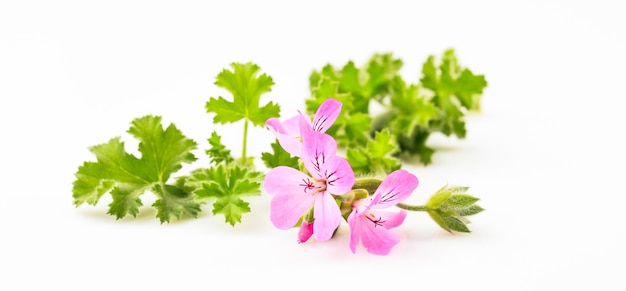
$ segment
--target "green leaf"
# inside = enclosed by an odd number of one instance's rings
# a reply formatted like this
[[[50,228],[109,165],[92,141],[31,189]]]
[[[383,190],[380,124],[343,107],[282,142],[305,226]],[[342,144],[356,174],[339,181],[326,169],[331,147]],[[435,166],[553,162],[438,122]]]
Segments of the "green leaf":
[[[395,135],[403,135],[409,137],[413,136],[417,127],[427,129],[431,121],[438,117],[440,110],[431,101],[431,99],[419,94],[420,88],[416,85],[406,85],[404,81],[400,79],[396,79],[394,83],[394,94],[390,99],[393,110],[392,118],[388,121],[391,125],[392,131]]]
[[[115,181],[107,179],[107,175],[100,170],[100,164],[93,162],[85,162],[79,169],[76,175],[76,179],[73,185],[74,206],[79,206],[85,203],[92,205],[96,205],[99,200],[103,195],[111,190],[115,185]]]
[[[213,205],[213,214],[223,214],[227,222],[234,226],[235,224],[239,222],[243,214],[250,212],[247,202],[243,201],[240,197],[247,196],[257,196],[261,194],[261,182],[264,175],[250,167],[242,166],[233,164],[229,165],[222,164],[209,168],[198,169],[192,172],[185,182],[186,187],[194,188],[194,193],[198,199],[205,201],[209,199],[216,199]]]
[[[443,216],[444,223],[445,223],[450,230],[459,232],[470,233],[470,231],[464,222],[460,219],[454,216],[449,215],[451,216]]]
[[[284,166],[291,167],[295,169],[299,169],[299,163],[298,165],[299,159],[296,157],[292,157],[288,152],[283,149],[277,141],[276,141],[270,145],[273,151],[272,153],[267,152],[263,152],[261,158],[266,166],[271,169],[280,166]]]
[[[210,159],[213,164],[226,163],[230,163],[234,161],[234,159],[231,154],[229,149],[221,143],[221,138],[214,130],[208,140],[208,141],[211,146],[206,152]]]
[[[457,210],[458,215],[461,216],[469,216],[477,214],[485,210],[481,207],[477,205],[471,205],[471,206],[463,208]]]
[[[475,74],[460,65],[453,49],[448,49],[444,53],[438,66],[434,56],[430,56],[423,65],[421,83],[423,87],[431,90],[434,95],[432,100],[437,107],[442,110],[437,121],[433,122],[432,127],[434,131],[439,131],[447,135],[455,135],[463,139],[466,134],[465,121],[463,120],[466,110],[478,110],[480,107],[480,98],[487,83],[484,76]]]
[[[160,117],[152,116],[147,116],[133,120],[132,125],[128,132],[136,137],[140,141],[139,146],[139,150],[142,154],[141,160],[144,173],[148,181],[155,182],[166,182],[171,174],[181,169],[183,163],[191,163],[196,160],[195,156],[190,152],[198,147],[196,142],[187,138],[171,123],[166,130],[163,130]]]
[[[109,209],[107,214],[115,216],[118,220],[128,215],[135,217],[139,214],[139,207],[143,205],[139,197],[146,191],[149,185],[143,185],[124,183],[120,183],[111,191],[112,201],[109,205]]]
[[[218,75],[215,84],[229,91],[233,96],[233,100],[229,101],[222,97],[214,98],[213,96],[206,104],[206,108],[207,112],[214,113],[213,122],[218,123],[229,123],[236,122],[245,118],[249,120],[256,126],[264,126],[267,119],[280,116],[280,108],[278,104],[270,102],[262,106],[260,104],[260,99],[261,95],[271,91],[271,88],[274,83],[271,77],[265,74],[258,76],[260,68],[258,65],[251,63],[231,63],[232,71],[225,69]]]
[[[225,221],[233,226],[237,223],[241,222],[242,215],[251,211],[248,203],[241,199],[233,196],[226,197],[221,197],[217,199],[213,205],[213,215],[221,214],[225,216]]]
[[[354,147],[348,148],[346,157],[356,175],[357,174],[371,174],[375,175],[380,174],[388,174],[400,168],[401,164],[399,160],[393,156],[397,152],[398,147],[389,130],[387,129],[376,133],[374,139],[370,139],[367,143],[366,147]]]
[[[161,124],[161,117],[148,115],[133,120],[128,132],[139,140],[138,150],[141,154],[140,158],[126,152],[123,143],[119,137],[112,138],[106,143],[90,147],[90,151],[96,156],[97,162],[85,162],[78,170],[75,175],[76,179],[73,183],[73,193],[74,203],[77,207],[84,203],[95,205],[105,192],[110,192],[113,199],[109,206],[108,214],[113,215],[118,219],[129,215],[136,217],[142,204],[140,196],[148,190],[158,184],[166,185],[171,175],[181,169],[183,163],[190,163],[197,160],[191,151],[195,149],[197,145],[193,140],[186,138],[172,123],[164,130]],[[161,222],[169,222],[169,217],[179,217],[173,209],[171,214],[170,209],[166,208],[164,213],[160,211]],[[163,199],[170,199],[169,193],[152,191],[158,198],[157,202]]]
[[[441,205],[442,208],[457,209],[468,207],[470,206],[479,200],[480,199],[466,194],[455,194],[455,195],[448,196],[450,197]]]
[[[447,225],[446,221],[441,215],[439,211],[435,210],[430,211],[429,209],[428,213],[432,220],[436,222],[440,227],[449,232],[451,232],[451,230],[449,226]]]
[[[201,211],[201,204],[195,198],[192,192],[185,191],[182,187],[171,185],[163,185],[163,186],[156,184],[153,191],[160,194],[161,199],[154,202],[152,206],[157,209],[157,217],[160,219],[161,223],[170,221],[172,218],[181,219],[184,213],[185,216],[196,218]]]
[[[358,145],[362,145],[370,140],[369,132],[371,128],[372,121],[371,117],[367,114],[361,113],[357,113],[346,116],[347,120],[344,124],[343,130],[345,138],[340,141],[340,145],[341,144],[347,147]]]

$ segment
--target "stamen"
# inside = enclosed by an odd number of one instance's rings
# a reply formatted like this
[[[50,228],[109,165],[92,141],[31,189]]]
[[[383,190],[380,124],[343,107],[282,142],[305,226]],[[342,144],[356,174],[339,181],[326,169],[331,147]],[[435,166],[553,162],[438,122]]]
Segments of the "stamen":
[[[381,226],[387,221],[383,221],[381,217],[376,218],[372,213],[368,213],[365,217],[373,223],[374,223],[375,227],[377,226]]]
[[[303,183],[304,184],[299,184],[299,186],[303,186],[303,190],[305,194],[308,191],[306,190],[311,190],[311,189],[315,188],[314,183],[308,178],[305,179],[302,179]]]

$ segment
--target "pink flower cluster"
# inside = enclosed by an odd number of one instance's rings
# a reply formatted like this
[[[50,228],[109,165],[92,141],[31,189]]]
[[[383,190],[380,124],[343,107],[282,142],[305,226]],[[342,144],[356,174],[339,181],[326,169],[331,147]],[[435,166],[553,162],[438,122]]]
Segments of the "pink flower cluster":
[[[319,241],[329,240],[342,221],[341,210],[335,198],[347,194],[355,184],[355,175],[347,160],[337,155],[337,144],[333,137],[325,133],[337,118],[341,110],[342,104],[334,99],[328,99],[318,109],[312,122],[309,118],[301,113],[283,122],[275,118],[267,120],[266,125],[273,132],[281,146],[289,153],[300,158],[307,173],[285,166],[276,167],[267,172],[264,182],[264,189],[272,196],[270,218],[273,224],[280,229],[290,229],[300,223],[298,242],[304,243],[312,236]],[[388,230],[401,225],[407,214],[405,210],[394,212],[384,210],[406,199],[418,185],[418,178],[404,170],[399,170],[387,175],[373,195],[366,198],[353,201],[351,212],[347,218],[350,229],[350,250],[355,253],[359,240],[370,254],[385,255],[399,242],[399,238]]]

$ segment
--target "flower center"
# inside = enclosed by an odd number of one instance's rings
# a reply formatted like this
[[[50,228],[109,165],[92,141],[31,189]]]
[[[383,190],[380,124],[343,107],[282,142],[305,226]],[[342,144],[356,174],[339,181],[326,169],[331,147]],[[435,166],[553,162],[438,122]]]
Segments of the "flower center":
[[[325,180],[319,180],[308,178],[304,179],[303,179],[301,184],[299,185],[303,187],[304,192],[309,194],[314,195],[318,193],[326,191],[327,187],[327,184]]]

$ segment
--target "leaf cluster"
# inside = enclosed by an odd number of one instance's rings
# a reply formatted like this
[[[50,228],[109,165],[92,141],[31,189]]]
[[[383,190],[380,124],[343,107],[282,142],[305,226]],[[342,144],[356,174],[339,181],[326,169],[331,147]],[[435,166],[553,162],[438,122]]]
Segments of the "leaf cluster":
[[[232,102],[222,97],[212,98],[205,104],[208,113],[214,113],[213,122],[218,124],[245,120],[244,133],[244,149],[241,159],[235,159],[228,148],[221,142],[221,138],[214,130],[208,140],[210,147],[206,152],[211,161],[209,167],[196,169],[185,175],[175,179],[171,176],[182,168],[182,164],[195,162],[197,158],[192,152],[199,145],[194,141],[186,137],[171,123],[165,130],[161,124],[161,117],[149,115],[133,120],[128,132],[139,140],[138,149],[142,156],[138,157],[126,151],[120,137],[113,138],[105,143],[88,148],[96,157],[96,161],[84,162],[75,174],[76,179],[73,183],[73,199],[76,207],[86,203],[95,206],[104,194],[111,193],[112,199],[107,213],[120,219],[129,215],[136,217],[143,203],[139,196],[150,191],[158,197],[152,205],[157,211],[156,217],[163,223],[168,222],[172,219],[181,219],[183,215],[196,218],[201,211],[201,205],[213,200],[213,215],[223,214],[226,222],[233,225],[241,221],[242,215],[251,211],[248,203],[241,197],[261,195],[260,186],[265,175],[254,168],[253,158],[246,158],[245,153],[247,122],[261,127],[269,117],[279,117],[280,107],[271,101],[261,107],[260,98],[262,94],[270,91],[273,84],[272,78],[265,74],[259,75],[260,67],[252,63],[231,63],[232,70],[224,69],[216,78],[215,84],[226,89],[233,95]]]
[[[433,56],[429,56],[422,66],[422,76],[418,82],[413,83],[405,81],[399,72],[404,62],[390,53],[373,55],[363,67],[357,67],[352,60],[339,69],[329,64],[318,70],[312,72],[309,79],[310,97],[305,100],[307,112],[312,115],[323,101],[329,98],[334,98],[344,103],[343,109],[335,124],[327,131],[337,139],[339,145],[350,149],[362,147],[375,137],[378,132],[388,129],[399,148],[392,156],[399,158],[417,156],[423,164],[430,164],[434,150],[426,144],[431,134],[438,132],[448,136],[465,137],[466,132],[464,116],[470,110],[480,110],[480,98],[487,83],[484,76],[475,74],[470,70],[460,65],[453,49],[447,49],[439,60]],[[385,109],[379,113],[373,103]],[[349,162],[359,163],[359,158],[355,159]],[[378,169],[369,169],[370,174]],[[393,171],[388,167],[387,172]]]

